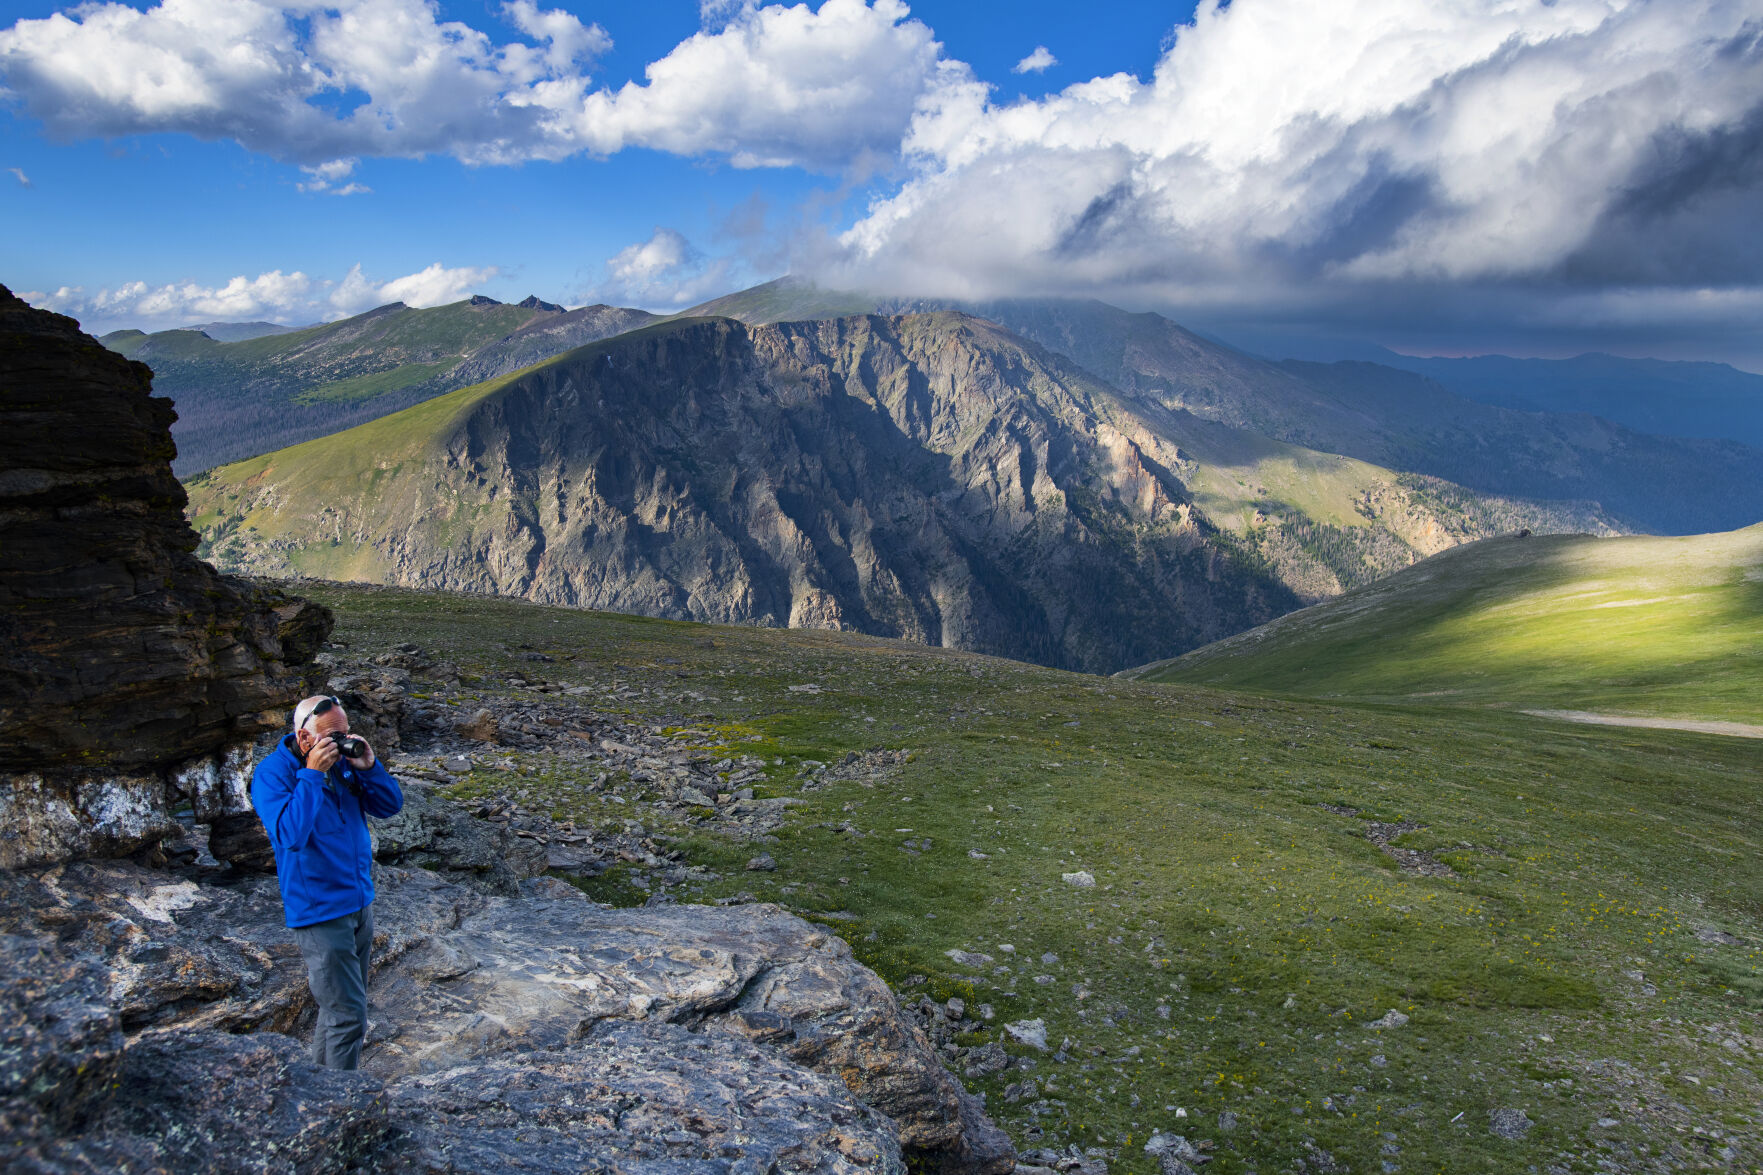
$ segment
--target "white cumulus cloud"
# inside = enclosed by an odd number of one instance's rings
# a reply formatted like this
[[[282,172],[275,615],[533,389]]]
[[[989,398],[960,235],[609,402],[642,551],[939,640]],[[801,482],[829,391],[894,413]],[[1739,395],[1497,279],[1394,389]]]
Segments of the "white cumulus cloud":
[[[707,257],[676,230],[658,226],[649,239],[626,246],[606,261],[606,279],[586,293],[584,300],[670,309],[678,309],[727,291],[731,281],[731,259]]]
[[[437,262],[420,271],[384,282],[367,278],[358,263],[340,280],[315,279],[302,272],[269,271],[252,278],[241,274],[217,286],[191,281],[154,284],[139,279],[89,292],[82,286],[63,286],[51,292],[31,291],[19,295],[34,306],[74,316],[89,330],[102,332],[121,327],[134,327],[151,331],[178,328],[195,322],[268,320],[284,324],[302,324],[350,315],[399,300],[417,308],[456,302],[498,273],[495,267],[446,267]]]
[[[394,302],[402,302],[413,307],[428,307],[460,301],[469,295],[473,288],[495,276],[498,271],[495,267],[446,267],[437,261],[422,270],[387,282],[377,283],[363,275],[361,264],[356,264],[330,292],[327,303],[335,313],[346,316]]]
[[[507,26],[524,38],[504,41],[459,21],[442,20],[432,0],[168,0],[144,10],[109,0],[0,29],[0,80],[17,101],[61,138],[172,131],[225,140],[310,166],[350,157],[448,155],[478,165],[643,148],[724,156],[740,166],[793,164],[835,170],[881,155],[892,156],[922,94],[939,77],[937,42],[900,0],[826,0],[819,6],[711,5],[705,28],[647,67],[645,80],[611,90],[594,87],[589,68],[612,43],[605,30],[566,11],[513,0],[500,8]]]
[[[988,87],[975,81],[941,87],[922,102],[903,146],[913,174],[842,236],[842,254],[820,265],[836,281],[958,295],[1106,290],[1171,300],[1290,297],[1295,285],[1624,279],[1627,265],[1680,266],[1654,279],[1707,281],[1711,268],[1763,280],[1763,249],[1738,249],[1745,206],[1753,217],[1763,179],[1754,162],[1763,143],[1763,11],[1755,0],[1369,0],[1321,5],[1308,0],[1209,0],[1175,37],[1148,81],[1125,74],[1094,79],[1039,100],[994,104]],[[1658,233],[1674,234],[1682,248],[1660,250]]]
[[[1011,71],[1018,74],[1043,72],[1057,63],[1057,58],[1044,46],[1037,46],[1032,52],[1017,62]]]
[[[308,179],[296,185],[299,191],[309,193],[327,192],[334,195],[343,196],[371,192],[370,188],[355,182],[344,182],[354,171],[359,161],[354,158],[339,159],[300,168]]]

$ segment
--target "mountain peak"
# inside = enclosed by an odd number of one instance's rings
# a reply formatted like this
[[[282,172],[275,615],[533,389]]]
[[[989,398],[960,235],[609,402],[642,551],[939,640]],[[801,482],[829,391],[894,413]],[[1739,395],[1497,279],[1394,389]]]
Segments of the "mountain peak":
[[[518,308],[527,309],[533,309],[550,312],[563,313],[565,308],[560,305],[542,300],[535,295],[531,295],[516,304]]]
[[[473,306],[496,306],[503,304],[497,300],[484,295],[473,295],[469,300],[469,304]]]

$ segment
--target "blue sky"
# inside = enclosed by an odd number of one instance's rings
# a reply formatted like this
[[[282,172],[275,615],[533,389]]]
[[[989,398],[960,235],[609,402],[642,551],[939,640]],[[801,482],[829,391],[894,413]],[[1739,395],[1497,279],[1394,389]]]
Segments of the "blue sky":
[[[1364,1],[1350,6],[1259,0],[1223,5],[829,1],[791,10],[729,0],[642,3],[198,0],[83,5],[15,0],[0,7],[0,219],[30,228],[0,240],[0,281],[99,330],[248,317],[305,323],[397,298],[420,305],[471,293],[674,308],[792,270],[834,285],[939,296],[1082,295],[1163,311],[1203,328],[1365,339],[1420,352],[1561,354],[1589,348],[1763,365],[1763,247],[1754,228],[1763,205],[1763,0]]]

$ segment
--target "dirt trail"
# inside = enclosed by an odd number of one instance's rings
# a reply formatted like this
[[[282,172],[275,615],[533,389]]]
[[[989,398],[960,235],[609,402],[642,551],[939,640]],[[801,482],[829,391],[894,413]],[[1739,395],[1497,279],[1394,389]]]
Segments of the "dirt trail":
[[[1535,716],[1588,724],[1680,730],[1745,738],[1763,739],[1763,726],[1722,720],[1707,720],[1659,718],[1567,710],[1527,709],[1521,712]]]

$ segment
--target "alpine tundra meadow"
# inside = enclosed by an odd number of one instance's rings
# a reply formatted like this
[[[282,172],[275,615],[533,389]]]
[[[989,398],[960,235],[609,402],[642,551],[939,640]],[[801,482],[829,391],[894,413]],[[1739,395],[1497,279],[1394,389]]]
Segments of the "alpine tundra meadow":
[[[605,1175],[1763,1175],[1763,868],[1763,0],[1127,0],[1089,8],[1043,0],[10,0],[0,14],[0,640],[0,1170]]]

